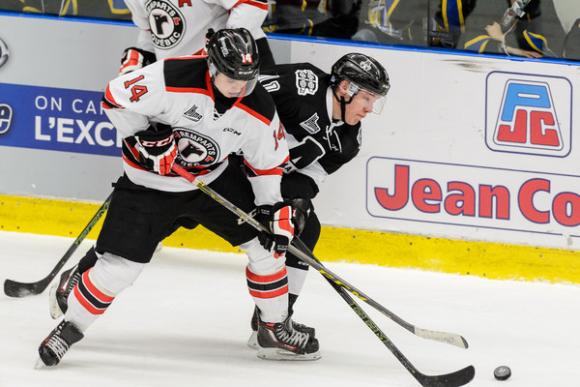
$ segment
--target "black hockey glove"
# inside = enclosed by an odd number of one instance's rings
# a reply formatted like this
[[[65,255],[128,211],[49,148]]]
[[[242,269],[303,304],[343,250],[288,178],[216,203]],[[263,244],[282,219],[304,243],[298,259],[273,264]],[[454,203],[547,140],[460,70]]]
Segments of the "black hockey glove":
[[[166,175],[170,174],[178,152],[172,129],[166,125],[162,130],[158,131],[150,129],[136,133],[135,138],[136,142],[135,147],[140,154],[142,162],[151,170],[161,175]]]
[[[273,205],[263,205],[256,208],[256,213],[255,218],[271,232],[260,232],[258,236],[260,242],[263,247],[269,251],[273,251],[276,258],[283,256],[286,252],[291,241],[294,235],[294,225],[293,221],[294,217],[294,211],[291,205],[284,202],[280,202]]]
[[[130,47],[125,49],[121,60],[121,66],[119,70],[119,75],[123,75],[139,69],[155,62],[156,60],[156,56],[154,53],[147,51],[134,47]]]

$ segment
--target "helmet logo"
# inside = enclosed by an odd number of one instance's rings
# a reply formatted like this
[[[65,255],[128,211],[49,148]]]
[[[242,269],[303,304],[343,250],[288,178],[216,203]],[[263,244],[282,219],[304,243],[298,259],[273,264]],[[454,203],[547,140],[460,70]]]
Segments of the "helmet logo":
[[[317,92],[318,88],[318,76],[312,71],[307,69],[305,70],[296,70],[296,84],[298,95],[304,96],[308,94],[313,95]]]
[[[242,60],[242,64],[252,64],[253,62],[253,61],[252,57],[250,53],[243,53],[241,54]]]
[[[371,61],[367,59],[367,60],[364,61],[360,63],[360,67],[364,70],[366,71],[370,71],[371,70],[373,66]]]

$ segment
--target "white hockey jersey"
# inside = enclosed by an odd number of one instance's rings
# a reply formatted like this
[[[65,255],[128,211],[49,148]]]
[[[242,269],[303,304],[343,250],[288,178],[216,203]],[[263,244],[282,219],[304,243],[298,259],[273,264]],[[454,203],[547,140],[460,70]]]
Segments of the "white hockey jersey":
[[[265,37],[261,27],[268,13],[268,5],[267,0],[124,0],[131,12],[133,21],[141,30],[139,36],[137,46],[144,50],[155,53],[158,60],[164,58],[195,54],[205,47],[205,36],[208,29],[238,28],[243,27],[249,30],[256,40]]]
[[[193,190],[195,186],[176,175],[162,176],[148,170],[134,146],[136,133],[145,130],[151,130],[151,121],[171,126],[178,145],[179,152],[176,162],[198,176],[208,184],[220,175],[227,165],[227,158],[230,153],[243,152],[245,164],[252,173],[250,179],[256,198],[256,205],[275,203],[282,200],[280,193],[280,183],[284,165],[288,159],[288,146],[271,96],[259,84],[249,96],[238,98],[230,109],[221,115],[215,113],[215,98],[206,60],[202,57],[182,57],[162,60],[144,68],[116,78],[107,85],[103,100],[103,106],[110,120],[124,138],[123,157],[125,172],[134,183],[162,191],[177,192]]]

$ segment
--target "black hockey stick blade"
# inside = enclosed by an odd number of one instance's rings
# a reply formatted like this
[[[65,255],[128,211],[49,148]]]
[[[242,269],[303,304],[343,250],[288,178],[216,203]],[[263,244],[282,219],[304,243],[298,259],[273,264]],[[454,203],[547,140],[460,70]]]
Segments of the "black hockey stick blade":
[[[66,252],[57,263],[50,273],[44,279],[31,283],[27,283],[6,279],[4,283],[4,293],[10,297],[20,298],[32,295],[38,295],[42,293],[66,263],[86,237],[108,208],[112,195],[111,193],[102,205]]]
[[[475,375],[475,368],[471,365],[462,369],[448,374],[440,375],[426,375],[422,374],[414,375],[421,385],[425,387],[457,387],[465,385],[472,381]]]
[[[6,279],[4,283],[4,292],[7,296],[11,297],[20,298],[25,297],[31,295],[37,295],[43,292],[54,277],[51,276],[39,281],[31,283],[24,283]]]

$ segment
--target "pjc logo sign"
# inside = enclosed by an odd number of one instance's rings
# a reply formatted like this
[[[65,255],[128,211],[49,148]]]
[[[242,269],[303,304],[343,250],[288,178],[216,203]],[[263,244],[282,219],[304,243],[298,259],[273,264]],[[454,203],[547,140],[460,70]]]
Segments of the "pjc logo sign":
[[[559,77],[530,75],[501,72],[492,72],[487,76],[486,93],[486,143],[489,148],[494,151],[529,154],[558,157],[567,157],[571,151],[572,133],[572,85],[567,79]]]

